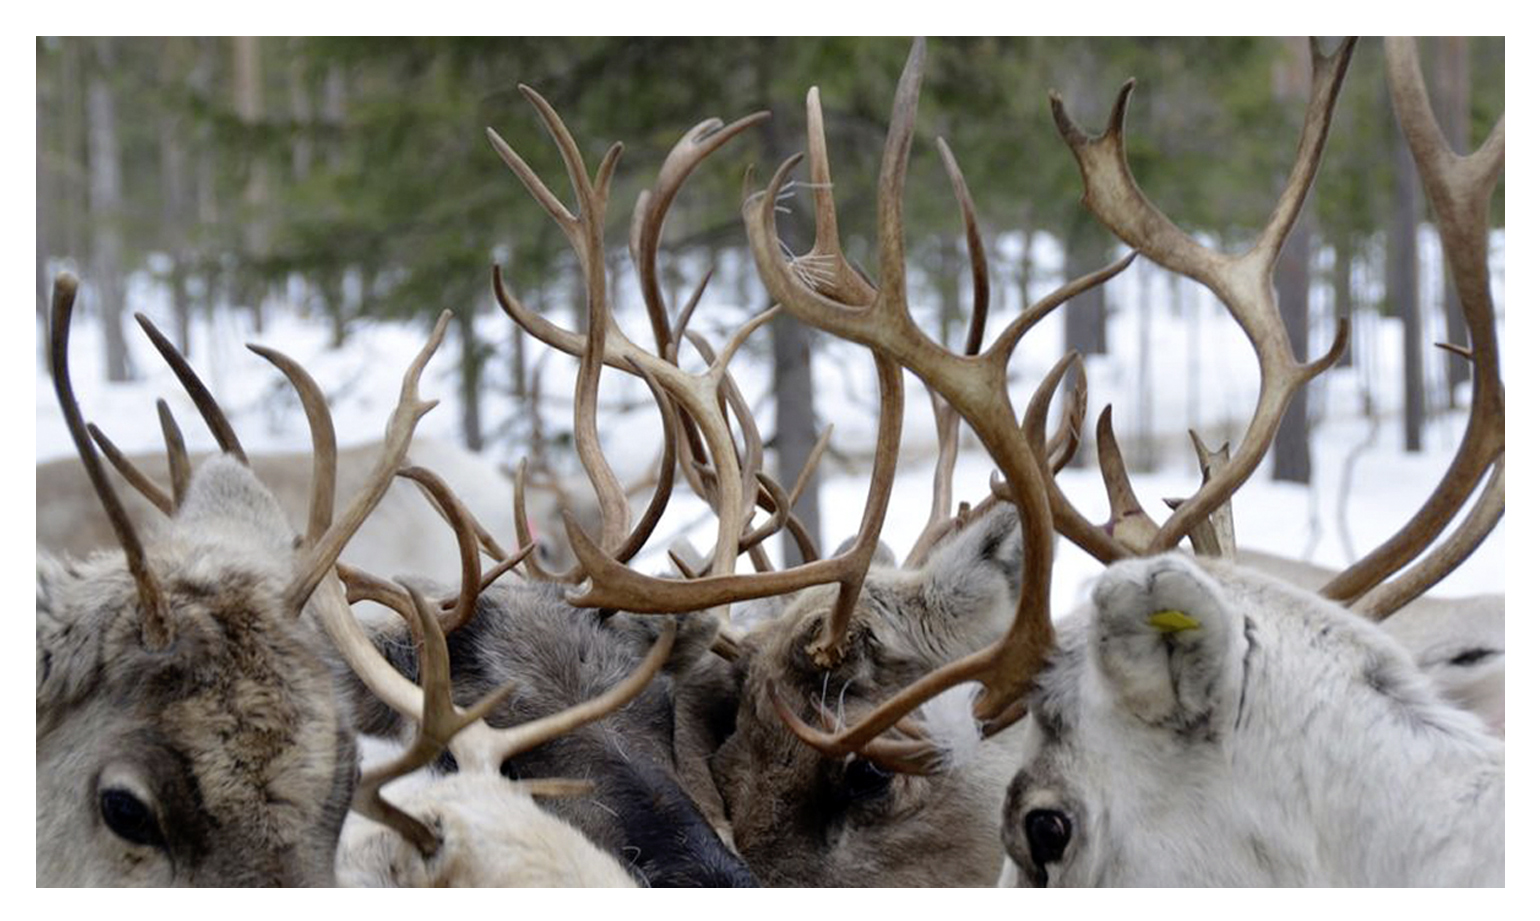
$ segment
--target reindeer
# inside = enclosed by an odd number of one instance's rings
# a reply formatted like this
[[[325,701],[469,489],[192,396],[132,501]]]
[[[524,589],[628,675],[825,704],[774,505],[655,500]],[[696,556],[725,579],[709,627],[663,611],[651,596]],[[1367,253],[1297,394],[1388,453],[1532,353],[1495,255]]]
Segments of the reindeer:
[[[170,516],[165,528],[142,541],[105,473],[95,445],[141,490],[147,482],[96,427],[85,425],[70,383],[67,342],[77,281],[63,274],[56,280],[51,318],[51,359],[56,393],[77,451],[112,524],[122,554],[102,551],[77,563],[39,554],[37,602],[37,878],[39,885],[147,885],[330,884],[338,830],[352,796],[357,764],[350,717],[342,706],[324,641],[309,618],[334,622],[341,603],[340,588],[328,577],[339,552],[382,494],[426,405],[416,400],[417,379],[444,334],[447,314],[407,373],[377,469],[337,522],[332,523],[334,477],[330,420],[312,380],[283,354],[257,347],[300,391],[317,445],[310,518],[304,537],[293,535],[271,495],[244,465],[244,452],[225,418],[186,363],[147,320],[139,320],[181,379],[225,452],[193,471],[174,420],[162,404],[173,492],[150,486],[146,493]]]
[[[1471,331],[1477,382],[1466,437],[1441,485],[1401,532],[1311,596],[1222,559],[1233,552],[1216,523],[1228,498],[1258,466],[1292,395],[1333,363],[1347,340],[1345,323],[1324,356],[1304,364],[1295,358],[1273,300],[1272,267],[1319,165],[1333,105],[1355,43],[1348,39],[1330,56],[1313,46],[1312,94],[1297,158],[1277,206],[1254,248],[1237,257],[1214,253],[1183,234],[1138,191],[1123,155],[1123,119],[1131,83],[1123,87],[1105,133],[1088,138],[1051,96],[1056,123],[1082,169],[1086,206],[1137,253],[1208,285],[1241,324],[1258,355],[1263,377],[1257,411],[1233,458],[1200,451],[1205,483],[1158,525],[1137,504],[1106,411],[1097,425],[1098,451],[1113,516],[1095,526],[1068,503],[1055,485],[1043,427],[1048,402],[1077,358],[1067,355],[1040,385],[1023,418],[1012,409],[1003,376],[1011,345],[1044,311],[1032,307],[977,358],[942,350],[918,331],[906,309],[900,200],[924,51],[917,41],[901,79],[879,185],[880,278],[873,293],[839,280],[837,244],[814,248],[824,271],[811,277],[777,245],[774,204],[794,160],[744,206],[759,273],[775,300],[796,316],[916,372],[972,426],[1004,476],[995,493],[1015,505],[1025,549],[1015,617],[1000,640],[915,679],[851,722],[789,704],[769,689],[777,714],[798,737],[829,758],[876,760],[896,770],[924,773],[946,766],[956,743],[904,719],[915,707],[971,680],[981,685],[971,702],[977,737],[989,738],[1030,714],[1024,758],[1005,800],[1000,836],[1010,856],[1000,881],[1029,884],[1198,883],[1502,884],[1503,745],[1472,716],[1441,699],[1404,651],[1374,623],[1418,596],[1451,569],[1493,528],[1503,508],[1503,397],[1485,256],[1486,203],[1502,164],[1502,127],[1470,158],[1455,158],[1439,140],[1409,41],[1391,41],[1388,53],[1395,104],[1429,191]],[[1053,533],[1069,538],[1110,566],[1093,593],[1094,607],[1054,629],[1046,608]],[[1390,580],[1434,540],[1484,479],[1488,482],[1467,520],[1424,559]],[[805,650],[814,662],[848,656],[843,625],[820,634]],[[1211,558],[1174,552],[1184,537]]]

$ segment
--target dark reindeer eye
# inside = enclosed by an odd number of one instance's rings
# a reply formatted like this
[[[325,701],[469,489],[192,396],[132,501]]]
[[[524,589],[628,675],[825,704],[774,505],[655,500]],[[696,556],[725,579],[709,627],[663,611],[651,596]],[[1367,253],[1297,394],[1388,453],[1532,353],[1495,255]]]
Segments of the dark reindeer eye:
[[[1026,835],[1033,861],[1039,867],[1044,867],[1061,859],[1070,841],[1072,833],[1072,824],[1068,816],[1056,810],[1033,810],[1027,813],[1024,821]]]
[[[109,788],[101,792],[99,798],[99,808],[104,821],[113,832],[130,843],[146,846],[164,847],[165,841],[152,809],[135,795],[127,790],[119,788]]]
[[[866,800],[886,793],[890,787],[894,774],[868,760],[859,758],[851,761],[846,767],[843,781],[845,795],[852,800]]]

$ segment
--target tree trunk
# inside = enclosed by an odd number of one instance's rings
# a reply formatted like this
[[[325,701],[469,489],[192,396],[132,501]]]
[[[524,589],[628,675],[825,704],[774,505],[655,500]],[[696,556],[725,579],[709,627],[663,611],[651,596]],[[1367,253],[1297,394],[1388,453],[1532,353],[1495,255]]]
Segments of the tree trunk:
[[[961,273],[963,256],[960,251],[964,245],[961,239],[944,238],[940,244],[939,272],[936,280],[940,298],[940,313],[938,320],[939,342],[945,346],[961,349],[961,343],[953,344],[954,329],[962,313]]]
[[[122,321],[124,302],[121,165],[114,95],[108,78],[114,72],[115,54],[112,38],[95,39],[96,60],[88,84],[88,138],[90,169],[90,208],[93,233],[92,284],[105,334],[107,380],[115,382],[128,381],[131,375]]]
[[[1153,320],[1152,289],[1154,281],[1151,275],[1152,264],[1137,266],[1134,280],[1138,288],[1137,301],[1138,350],[1136,362],[1136,382],[1137,389],[1133,452],[1129,461],[1135,471],[1146,472],[1155,469],[1157,458],[1156,441],[1158,434],[1154,427],[1155,407],[1155,384],[1152,372],[1152,330]]]
[[[61,225],[58,229],[61,255],[79,259],[86,255],[90,242],[84,229],[87,224],[89,201],[87,124],[83,70],[85,66],[86,43],[82,41],[63,41],[60,53],[60,130],[61,168],[58,178],[60,198],[56,212]]]
[[[1288,238],[1278,260],[1275,277],[1279,310],[1294,354],[1304,360],[1309,353],[1309,313],[1311,214],[1309,202]],[[1283,415],[1274,444],[1272,479],[1309,485],[1312,475],[1308,407],[1310,386],[1306,385],[1296,393]]]
[[[1294,355],[1304,361],[1309,351],[1309,306],[1312,205],[1308,200],[1284,246],[1275,269],[1275,283],[1279,309]],[[1309,484],[1312,479],[1307,386],[1297,391],[1284,413],[1274,442],[1272,478],[1280,481]],[[1308,48],[1302,40],[1289,40],[1290,53],[1281,63],[1275,83],[1275,95],[1285,106],[1308,97],[1310,82],[1310,61]]]
[[[454,315],[461,346],[460,362],[462,407],[462,431],[466,447],[473,451],[480,451],[483,446],[483,436],[480,400],[480,367],[482,359],[474,328],[475,310],[470,305],[454,309]],[[457,299],[456,303],[469,305],[475,302],[470,298]]]
[[[1332,244],[1334,255],[1332,274],[1333,306],[1334,316],[1339,319],[1352,319],[1354,310],[1352,277],[1353,247],[1347,232],[1339,232]],[[1353,352],[1351,336],[1342,356],[1337,363],[1337,367],[1353,367]]]
[[[1105,354],[1107,350],[1106,333],[1107,305],[1104,285],[1098,285],[1065,303],[1060,309],[1065,318],[1064,328],[1065,350],[1078,350],[1082,355]],[[1073,219],[1065,240],[1065,257],[1064,280],[1068,281],[1105,267],[1107,260],[1108,239],[1100,225],[1085,214]]]
[[[259,263],[268,253],[269,234],[264,212],[269,194],[269,179],[265,159],[260,149],[251,153],[243,199],[245,214],[242,224],[242,245],[247,263]],[[263,119],[263,96],[260,39],[254,36],[237,36],[232,39],[234,68],[234,97],[236,112],[242,124],[251,129]],[[265,285],[251,268],[242,273],[240,298],[251,309],[256,333],[261,334],[264,325],[263,306]]]
[[[334,350],[342,347],[345,341],[346,333],[347,308],[343,283],[343,272],[340,268],[330,267],[321,270],[318,286],[324,312],[328,319],[330,331],[330,340],[329,347]]]
[[[1439,120],[1444,133],[1453,150],[1461,155],[1469,152],[1471,127],[1470,68],[1467,37],[1462,36],[1446,36],[1435,39],[1435,67]],[[1446,341],[1455,344],[1468,344],[1469,337],[1452,275],[1447,269],[1446,261],[1442,299]],[[1457,386],[1470,379],[1470,364],[1464,357],[1445,352],[1448,386],[1447,405],[1454,409]]]
[[[187,152],[184,140],[184,122],[172,106],[161,108],[158,124],[162,193],[162,216],[165,247],[172,261],[169,278],[175,319],[175,341],[185,356],[191,356],[189,302],[186,286],[190,211],[187,184]],[[178,73],[182,38],[161,39],[160,85],[173,93],[179,81]]]
[[[811,371],[812,338],[808,328],[784,312],[770,322],[772,340],[776,422],[776,477],[789,489],[817,442]],[[801,141],[795,134],[787,135],[793,120],[777,116],[764,122],[756,136],[761,141],[761,162],[776,162],[785,150]],[[793,512],[807,528],[815,548],[821,554],[820,473],[815,469]],[[754,45],[755,83],[762,98],[775,98],[769,87],[777,70],[778,43],[762,40]],[[801,558],[790,532],[783,530],[781,537],[782,558],[787,564]],[[801,240],[812,237],[805,210],[793,216],[802,222],[796,229]],[[856,522],[850,522],[844,533],[855,533]],[[747,272],[755,272],[750,259]]]
[[[291,36],[288,40],[289,64],[287,71],[287,83],[290,113],[294,126],[291,147],[291,169],[294,179],[302,181],[309,176],[313,155],[311,135],[313,116],[313,107],[306,81],[304,39]]]
[[[1106,320],[1107,312],[1105,285],[1098,285],[1065,303],[1059,310],[1064,319],[1064,348],[1066,352],[1073,350],[1085,355],[1106,354]],[[1089,215],[1081,214],[1072,219],[1065,237],[1064,281],[1072,280],[1104,266],[1107,246],[1105,232]],[[1095,451],[1083,450],[1076,452],[1070,465],[1078,468],[1090,466]],[[1082,444],[1094,444],[1082,431]],[[1094,424],[1089,414],[1084,425]]]
[[[811,344],[808,328],[785,312],[771,321],[773,351],[776,422],[776,478],[790,489],[816,442],[810,360]],[[821,551],[821,525],[818,498],[820,474],[815,470],[804,492],[793,509]],[[788,563],[800,559],[796,544],[789,531],[782,531],[782,559]],[[853,521],[849,530],[853,533],[856,525]]]
[[[1387,238],[1387,268],[1386,295],[1391,309],[1403,321],[1404,408],[1403,427],[1405,451],[1421,452],[1424,409],[1421,314],[1418,299],[1418,267],[1416,243],[1416,229],[1420,203],[1419,182],[1409,148],[1398,134],[1393,143],[1394,192]]]
[[[48,270],[49,229],[45,221],[45,201],[57,201],[56,192],[52,187],[51,177],[45,169],[48,154],[43,113],[53,99],[45,100],[40,97],[35,116],[35,190],[35,260],[37,291],[36,306],[38,331],[46,331],[51,299],[51,281]],[[39,336],[40,360],[46,360],[47,351],[46,336]],[[40,83],[38,95],[42,96],[42,87]]]

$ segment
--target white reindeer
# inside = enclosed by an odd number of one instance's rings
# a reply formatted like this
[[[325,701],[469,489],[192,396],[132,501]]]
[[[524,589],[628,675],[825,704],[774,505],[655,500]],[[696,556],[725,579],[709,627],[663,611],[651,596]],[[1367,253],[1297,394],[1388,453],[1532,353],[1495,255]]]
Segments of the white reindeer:
[[[1446,702],[1398,643],[1363,618],[1306,591],[1232,564],[1171,554],[1113,565],[1093,591],[1093,608],[1059,624],[1059,646],[1032,691],[1025,763],[1009,788],[1001,833],[1010,856],[1000,881],[1022,885],[1330,885],[1379,886],[1503,885],[1505,747],[1471,714]]]

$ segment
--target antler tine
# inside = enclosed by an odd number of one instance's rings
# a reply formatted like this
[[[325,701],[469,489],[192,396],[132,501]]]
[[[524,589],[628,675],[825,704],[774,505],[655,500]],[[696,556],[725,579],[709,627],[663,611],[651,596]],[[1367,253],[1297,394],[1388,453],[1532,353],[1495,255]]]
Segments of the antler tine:
[[[1198,541],[1194,540],[1195,548],[1201,553],[1229,558],[1235,558],[1236,544],[1233,510],[1230,501],[1226,500],[1208,517],[1207,530],[1211,531],[1212,545],[1206,549],[1197,547]],[[1231,459],[1229,443],[1225,442],[1216,450],[1209,450],[1195,430],[1189,430],[1189,436],[1197,457],[1203,481],[1207,481]],[[1194,528],[1195,537],[1202,528]]]
[[[418,396],[418,386],[425,366],[443,340],[451,314],[446,309],[441,314],[427,342],[404,373],[398,404],[390,416],[380,454],[368,478],[348,506],[340,520],[333,523],[309,549],[297,570],[297,574],[284,595],[293,611],[300,611],[333,566],[347,542],[385,494],[397,469],[405,457],[418,421],[437,404],[437,400],[421,401]]]
[[[672,493],[675,473],[678,466],[676,428],[671,424],[672,415],[667,395],[654,374],[631,361],[632,371],[642,378],[652,395],[661,415],[664,441],[659,464],[659,471],[652,497],[633,531],[616,551],[615,558],[625,564],[641,550],[661,519]]]
[[[744,447],[740,460],[743,502],[743,519],[746,524],[756,503],[755,475],[763,468],[763,440],[750,410],[735,379],[727,369],[727,361],[733,356],[725,348],[722,356],[718,356],[704,337],[691,330],[684,334],[720,379],[719,392],[720,398],[737,421],[742,435]],[[741,331],[727,347],[736,350],[743,340]],[[779,309],[773,308],[754,320],[768,320]]]
[[[1079,385],[1072,395],[1072,405],[1066,407],[1066,417],[1073,411],[1077,417],[1083,414],[1085,394],[1084,386],[1085,372],[1083,358],[1073,349],[1059,360],[1040,383],[1033,396],[1023,417],[1021,430],[1031,452],[1049,469],[1057,472],[1050,460],[1051,451],[1046,442],[1045,427],[1051,399],[1070,369],[1074,367]],[[1056,480],[1049,476],[1044,480],[1056,530],[1104,564],[1129,556],[1129,549],[1113,539],[1109,528],[1095,525],[1082,515],[1063,493]],[[1074,422],[1077,432],[1079,424],[1078,417]]]
[[[343,563],[337,563],[336,572],[344,587],[346,600],[349,606],[363,600],[372,601],[385,606],[396,612],[409,625],[415,642],[421,642],[421,636],[414,613],[412,612],[410,596],[395,583]]]
[[[172,499],[153,481],[135,467],[132,463],[96,425],[88,423],[86,427],[89,434],[118,473],[147,500],[167,516],[174,514],[176,507]]]
[[[963,355],[977,355],[981,349],[989,311],[990,289],[987,261],[980,232],[977,225],[976,210],[965,178],[945,140],[938,137],[936,143],[961,213],[970,260],[971,275],[973,284],[973,306]]]
[[[1356,40],[1349,38],[1328,57],[1312,42],[1312,89],[1297,155],[1279,200],[1254,246],[1244,254],[1231,256],[1206,248],[1181,231],[1143,195],[1128,166],[1124,142],[1124,118],[1134,81],[1124,83],[1102,135],[1089,138],[1067,114],[1058,93],[1049,94],[1053,116],[1080,169],[1085,191],[1082,201],[1101,222],[1132,247],[1167,268],[1197,280],[1215,293],[1246,334],[1261,365],[1261,386],[1257,408],[1232,461],[1162,524],[1149,549],[1155,551],[1170,549],[1242,484],[1260,463],[1295,392],[1336,361],[1347,344],[1347,320],[1339,322],[1335,340],[1324,357],[1304,365],[1296,360],[1279,314],[1272,286],[1272,272],[1285,238],[1297,218],[1321,160],[1334,106]]]
[[[937,436],[938,454],[932,481],[932,504],[927,521],[903,563],[904,568],[912,568],[922,561],[939,538],[951,530],[955,520],[952,514],[953,480],[959,445],[960,416],[939,394],[927,386],[927,393],[930,399]]]
[[[1369,589],[1406,565],[1432,542],[1453,519],[1488,471],[1505,453],[1505,394],[1501,373],[1487,255],[1488,216],[1491,196],[1504,164],[1504,120],[1500,118],[1481,147],[1469,156],[1457,156],[1449,147],[1433,115],[1412,38],[1386,38],[1387,75],[1393,106],[1427,193],[1470,336],[1474,380],[1470,415],[1462,440],[1448,469],[1425,503],[1394,536],[1321,588],[1324,596],[1350,604],[1360,601]],[[1499,493],[1490,500],[1502,514],[1502,477],[1493,476]],[[1379,593],[1378,608],[1387,599],[1412,600],[1400,593]],[[1420,580],[1401,581],[1405,588]]]
[[[213,396],[181,353],[143,313],[135,312],[134,317],[157,350],[180,381],[224,453],[231,454],[243,464],[250,466],[247,457],[232,426]]]
[[[1140,554],[1145,553],[1159,529],[1140,505],[1129,478],[1124,460],[1114,434],[1109,404],[1100,415],[1097,424],[1097,445],[1098,461],[1109,504],[1112,536],[1118,542]]]
[[[304,547],[312,547],[319,541],[331,525],[334,512],[337,472],[337,450],[334,424],[322,390],[311,375],[290,357],[276,350],[256,344],[248,344],[248,349],[270,362],[288,379],[300,399],[312,437],[313,465],[311,494]]]
[[[440,837],[424,824],[384,799],[380,791],[386,783],[429,764],[463,730],[477,723],[513,691],[515,684],[507,684],[483,698],[467,712],[453,705],[449,657],[443,632],[427,601],[414,588],[406,587],[412,602],[410,607],[422,639],[419,658],[422,687],[422,707],[412,716],[418,723],[418,731],[409,749],[393,761],[364,773],[360,780],[352,805],[356,811],[397,831],[426,857],[432,857],[442,844]]]
[[[57,401],[78,454],[124,553],[128,569],[135,583],[140,602],[143,642],[149,649],[164,649],[173,641],[174,635],[168,604],[151,570],[142,544],[102,465],[89,435],[73,390],[69,367],[69,337],[73,308],[78,289],[78,280],[70,273],[62,272],[55,276],[50,316],[50,365]]]
[[[414,466],[401,468],[395,475],[411,480],[425,490],[441,511],[454,532],[461,559],[461,584],[453,610],[441,627],[445,633],[452,632],[467,623],[472,618],[482,585],[479,544],[470,515],[460,500],[438,475],[423,467]]]
[[[1088,401],[1087,380],[1083,363],[1077,356],[1074,365],[1076,371],[1067,400],[1062,407],[1059,426],[1045,447],[1050,471],[1056,475],[1072,460],[1078,449]]]
[[[172,497],[174,505],[179,508],[185,498],[191,478],[191,466],[181,431],[165,399],[156,399],[157,412],[164,440],[166,445],[168,469],[172,486]]]
[[[702,121],[684,135],[669,152],[652,188],[640,193],[633,214],[630,245],[632,259],[637,270],[639,284],[660,356],[665,354],[672,337],[658,277],[657,255],[666,216],[675,198],[693,171],[710,155],[747,129],[768,120],[770,112],[760,111],[744,117],[725,127],[720,119],[713,118]]]
[[[927,522],[905,560],[905,568],[917,565],[937,540],[956,525],[951,513],[954,475],[959,443],[960,415],[927,385],[937,432],[938,456],[933,476],[932,506]],[[973,283],[973,305],[963,355],[977,355],[981,349],[988,315],[990,291],[987,265],[973,201],[964,177],[945,139],[937,137],[936,143],[962,215]]]
[[[798,261],[814,261],[823,271],[820,276],[810,276],[816,289],[842,303],[854,305],[868,304],[876,298],[876,290],[861,272],[849,263],[840,242],[832,179],[824,133],[820,94],[817,87],[811,87],[806,96],[807,133],[810,182],[813,194],[815,222],[815,239],[812,250]]]

